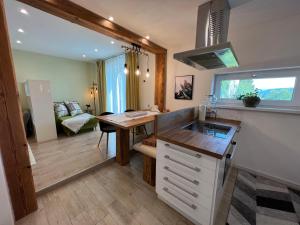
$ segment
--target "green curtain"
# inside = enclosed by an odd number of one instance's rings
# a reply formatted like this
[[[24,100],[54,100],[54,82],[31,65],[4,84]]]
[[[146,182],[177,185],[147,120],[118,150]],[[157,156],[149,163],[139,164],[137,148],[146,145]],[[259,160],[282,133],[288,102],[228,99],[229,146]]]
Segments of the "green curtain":
[[[128,52],[130,53],[126,53],[126,62],[129,72],[127,76],[126,85],[126,108],[129,109],[139,110],[140,109],[139,100],[139,76],[136,76],[135,72],[138,64],[138,57],[136,53]]]
[[[98,90],[99,108],[100,114],[106,111],[106,83],[105,66],[105,61],[102,60],[97,62],[97,66],[98,80]]]

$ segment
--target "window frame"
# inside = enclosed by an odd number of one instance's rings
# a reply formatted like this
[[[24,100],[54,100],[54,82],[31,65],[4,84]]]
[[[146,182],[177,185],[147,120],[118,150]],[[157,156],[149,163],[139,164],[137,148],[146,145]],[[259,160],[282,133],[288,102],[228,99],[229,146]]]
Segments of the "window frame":
[[[217,104],[222,105],[233,105],[242,106],[243,104],[241,100],[231,99],[220,99],[220,95],[221,81],[224,80],[241,80],[250,79],[269,78],[292,77],[296,77],[294,89],[293,96],[291,101],[281,100],[261,100],[260,106],[270,106],[279,108],[286,107],[284,108],[293,107],[300,107],[300,67],[289,67],[287,68],[266,69],[258,70],[236,71],[232,72],[218,73],[214,75],[213,88],[213,92],[218,99]]]

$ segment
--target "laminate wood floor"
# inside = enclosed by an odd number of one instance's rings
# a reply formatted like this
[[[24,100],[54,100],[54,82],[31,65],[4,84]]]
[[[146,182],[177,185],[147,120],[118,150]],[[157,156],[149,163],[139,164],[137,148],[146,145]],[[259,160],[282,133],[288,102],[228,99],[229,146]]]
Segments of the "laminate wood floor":
[[[99,127],[97,130],[70,137],[64,136],[52,141],[41,143],[30,142],[31,149],[36,160],[37,164],[32,167],[34,180],[36,191],[39,191],[54,184],[74,175],[79,173],[84,170],[94,166],[100,164],[113,157],[115,157],[116,152],[115,139],[115,133],[109,135],[109,150],[107,155],[106,152],[106,135],[105,133],[100,145],[100,150],[97,146],[100,135]]]
[[[158,199],[154,188],[143,181],[142,177],[143,159],[141,154],[137,153],[132,157],[129,165],[123,167],[115,162],[89,174],[83,176],[65,185],[38,197],[38,203],[39,209],[30,215],[18,221],[15,225],[192,225],[192,223],[160,200]],[[224,193],[225,199],[218,213],[216,224],[225,224],[230,203],[231,193]],[[236,172],[234,172],[226,192],[232,192]]]
[[[39,210],[32,214],[18,221],[16,225],[191,225],[193,224],[157,198],[154,188],[143,181],[142,176],[142,158],[140,154],[136,154],[132,157],[130,165],[123,167],[114,163],[90,174],[81,177],[76,180],[45,194],[38,197]]]

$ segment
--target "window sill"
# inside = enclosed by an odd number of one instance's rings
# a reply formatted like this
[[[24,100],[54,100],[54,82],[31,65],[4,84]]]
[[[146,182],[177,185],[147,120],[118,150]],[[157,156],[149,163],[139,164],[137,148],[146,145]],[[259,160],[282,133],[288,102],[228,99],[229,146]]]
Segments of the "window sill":
[[[220,109],[238,110],[246,111],[250,111],[267,112],[275,113],[292,114],[299,114],[300,116],[300,109],[281,108],[261,107],[258,107],[254,108],[242,106],[230,105],[217,105],[216,107]]]

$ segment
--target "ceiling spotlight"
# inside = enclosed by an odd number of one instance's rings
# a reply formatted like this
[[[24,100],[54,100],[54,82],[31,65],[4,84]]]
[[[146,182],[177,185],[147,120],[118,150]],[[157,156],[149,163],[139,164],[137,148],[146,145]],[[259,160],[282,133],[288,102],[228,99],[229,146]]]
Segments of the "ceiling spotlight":
[[[29,14],[27,10],[25,9],[21,9],[20,12],[21,13],[25,15],[28,15]]]
[[[96,48],[95,47],[94,52],[98,52],[98,49]]]
[[[17,30],[17,31],[21,33],[24,33],[24,30],[20,28]]]
[[[86,58],[86,55],[84,54],[81,56],[84,58]]]
[[[17,45],[18,44],[22,44],[23,43],[19,40],[16,40]]]
[[[114,19],[111,15],[108,19],[113,22],[114,20]]]
[[[148,35],[145,37],[148,41],[150,38],[150,36]]]
[[[109,43],[113,44],[116,42],[112,41]]]

